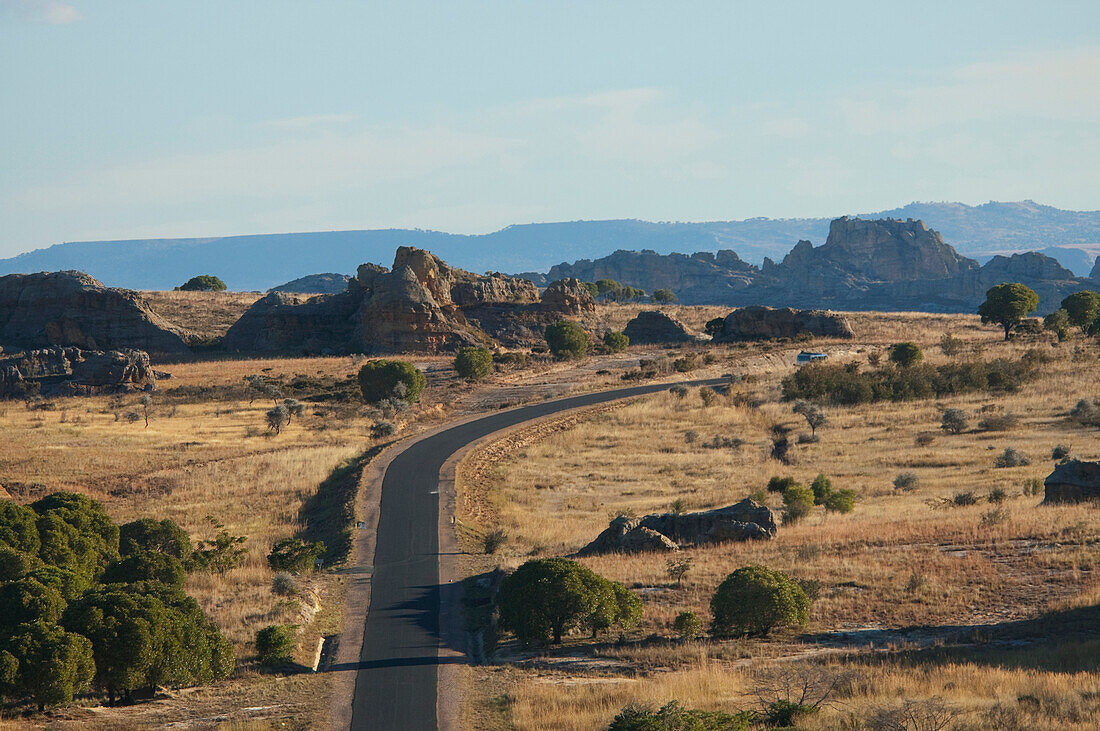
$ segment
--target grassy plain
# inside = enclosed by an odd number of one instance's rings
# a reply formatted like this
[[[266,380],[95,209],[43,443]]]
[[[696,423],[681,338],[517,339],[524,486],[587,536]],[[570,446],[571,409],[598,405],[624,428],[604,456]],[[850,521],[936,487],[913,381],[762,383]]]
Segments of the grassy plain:
[[[888,715],[907,706],[922,723],[942,715],[944,726],[897,726],[901,728],[1093,728],[1100,724],[1100,572],[1100,510],[1095,506],[1044,507],[1028,487],[1051,472],[1053,446],[1070,445],[1073,456],[1100,460],[1100,433],[1066,419],[1077,399],[1098,394],[1096,343],[1000,342],[997,333],[964,316],[854,313],[855,343],[821,343],[839,360],[861,361],[901,338],[920,342],[932,363],[949,360],[936,346],[943,332],[954,332],[968,343],[960,358],[1017,356],[1031,346],[1051,356],[1040,379],[1011,394],[974,393],[944,399],[826,408],[829,424],[818,431],[820,441],[793,445],[789,465],[771,458],[771,426],[778,424],[809,433],[804,421],[780,397],[779,382],[793,367],[794,344],[717,348],[718,361],[707,370],[748,376],[709,408],[694,390],[683,399],[668,393],[640,399],[528,440],[513,437],[511,453],[492,448],[467,460],[458,516],[471,552],[477,551],[476,536],[497,527],[510,537],[501,555],[469,559],[470,571],[516,566],[531,556],[569,555],[594,538],[614,515],[661,512],[722,507],[761,490],[772,475],[790,475],[807,484],[820,472],[858,495],[851,515],[815,513],[800,523],[781,527],[775,541],[688,548],[675,557],[692,565],[680,586],[668,576],[665,554],[613,555],[582,559],[590,568],[637,591],[646,604],[642,624],[617,643],[595,644],[577,637],[560,649],[532,654],[506,641],[497,652],[498,665],[472,671],[466,715],[472,728],[587,729],[604,727],[627,702],[658,706],[674,698],[688,706],[727,710],[758,708],[762,676],[781,666],[805,677],[823,673],[844,679],[819,713],[800,722],[807,728],[885,728]],[[818,584],[818,594],[806,632],[761,640],[683,642],[671,639],[675,614],[690,609],[709,621],[709,597],[726,573],[749,564],[761,564]],[[961,408],[969,414],[972,427],[956,436],[938,429],[945,408]],[[1015,413],[1019,423],[1005,432],[975,427],[985,416]],[[993,460],[1008,446],[1029,457],[1031,465],[997,469]],[[941,500],[969,490],[979,499],[970,507],[935,507]],[[892,483],[900,472],[915,472],[919,486],[906,492]],[[713,436],[739,438],[740,447],[707,447]],[[680,316],[686,322],[705,320],[712,313],[696,307]],[[989,501],[995,490],[1005,491],[1003,503]]]

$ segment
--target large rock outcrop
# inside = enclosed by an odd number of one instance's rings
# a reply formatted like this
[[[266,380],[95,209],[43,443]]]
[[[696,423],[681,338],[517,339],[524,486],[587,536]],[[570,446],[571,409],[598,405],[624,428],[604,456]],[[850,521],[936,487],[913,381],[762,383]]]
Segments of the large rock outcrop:
[[[675,317],[657,310],[646,310],[640,312],[636,317],[629,321],[623,331],[631,344],[639,345],[648,344],[663,344],[693,342],[699,339],[697,334],[692,333],[687,327]]]
[[[960,254],[920,220],[843,218],[832,221],[826,243],[815,248],[809,241],[799,241],[779,264],[766,257],[760,269],[743,261],[732,252],[660,255],[652,251],[631,252],[619,251],[602,259],[555,265],[550,276],[574,276],[590,282],[604,277],[651,292],[661,287],[674,290],[681,304],[764,305],[810,309],[959,312],[975,312],[989,288],[1004,281],[1017,281],[1032,287],[1040,296],[1039,315],[1056,310],[1062,298],[1078,290],[1097,287],[1093,280],[1075,276],[1052,258],[1037,252],[994,257],[983,266]],[[1100,279],[1100,264],[1091,276]]]
[[[127,290],[108,288],[90,276],[76,271],[64,271],[52,273],[14,274],[0,277],[0,347],[41,348],[51,346],[69,346],[92,350],[137,349],[155,353],[187,353],[182,332],[152,311],[137,293]]]
[[[223,342],[226,350],[248,352],[340,353],[449,352],[465,345],[486,345],[496,340],[510,345],[536,341],[545,325],[559,317],[578,314],[594,307],[589,293],[578,283],[553,283],[542,297],[532,282],[495,273],[479,275],[451,267],[428,251],[402,246],[396,252],[392,270],[372,264],[362,264],[344,292],[305,298],[273,291],[258,302],[228,331]]]
[[[789,308],[775,309],[763,306],[752,306],[734,310],[724,320],[722,329],[714,335],[715,342],[729,342],[797,337],[804,335],[819,337],[851,338],[854,333],[847,319],[841,315],[819,310],[796,310]]]
[[[1100,501],[1100,461],[1085,461],[1073,459],[1059,463],[1045,481],[1045,492],[1044,503],[1075,503],[1089,501]]]
[[[606,530],[578,552],[579,556],[612,553],[629,553],[649,551],[675,551],[682,545],[694,545],[753,540],[765,540],[775,537],[777,527],[771,510],[749,498],[733,505],[704,512],[652,514],[639,518],[618,517],[612,520]]]
[[[1100,281],[1100,256],[1097,256],[1095,261],[1094,266],[1090,274],[1090,278],[1094,280]]]
[[[92,351],[71,347],[60,347],[25,351],[0,355],[0,398],[19,398],[35,395],[82,395],[155,390],[156,376],[147,353],[135,350],[119,351]]]

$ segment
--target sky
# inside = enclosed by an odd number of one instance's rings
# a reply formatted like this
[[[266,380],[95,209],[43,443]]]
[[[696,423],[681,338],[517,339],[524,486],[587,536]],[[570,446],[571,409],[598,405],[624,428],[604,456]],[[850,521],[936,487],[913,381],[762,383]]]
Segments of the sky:
[[[316,0],[0,0],[0,257],[66,241],[401,227],[477,233],[535,221],[626,218],[687,221],[832,216],[929,201],[1032,200],[1078,211],[1100,209],[1100,2],[822,2],[541,0],[392,2]]]

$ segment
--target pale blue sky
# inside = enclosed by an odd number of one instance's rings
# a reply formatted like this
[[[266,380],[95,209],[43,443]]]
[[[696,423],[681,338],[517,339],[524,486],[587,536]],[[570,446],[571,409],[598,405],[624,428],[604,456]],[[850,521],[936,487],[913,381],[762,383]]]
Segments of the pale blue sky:
[[[1061,208],[1100,208],[1100,2],[599,2],[531,2],[259,0],[0,0],[0,256],[71,240],[215,235],[396,226],[480,233],[521,222],[632,217],[654,220],[698,220],[831,215],[889,208],[915,200],[1038,200]]]

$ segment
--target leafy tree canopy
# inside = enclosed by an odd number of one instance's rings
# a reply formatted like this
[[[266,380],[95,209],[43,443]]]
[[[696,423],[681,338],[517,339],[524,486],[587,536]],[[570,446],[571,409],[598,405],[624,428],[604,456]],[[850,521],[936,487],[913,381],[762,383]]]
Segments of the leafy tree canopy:
[[[206,274],[193,277],[177,288],[181,291],[225,291],[227,287],[225,283],[219,278],[213,275]]]
[[[1002,283],[987,290],[986,299],[977,310],[983,324],[998,324],[1003,327],[1006,341],[1008,340],[1011,332],[1029,314],[1037,309],[1040,296],[1033,290],[1022,283]]]

